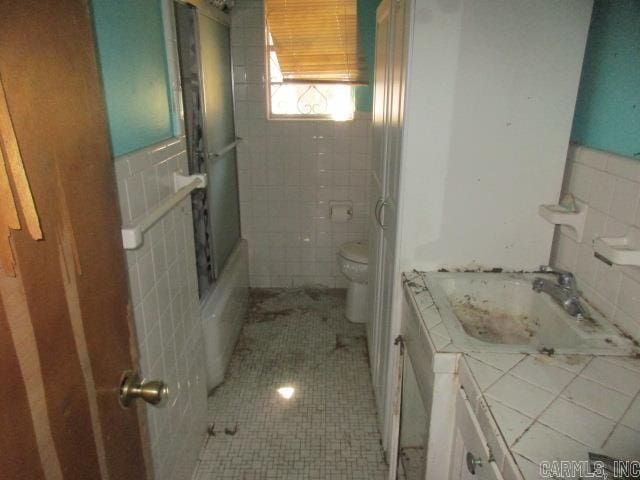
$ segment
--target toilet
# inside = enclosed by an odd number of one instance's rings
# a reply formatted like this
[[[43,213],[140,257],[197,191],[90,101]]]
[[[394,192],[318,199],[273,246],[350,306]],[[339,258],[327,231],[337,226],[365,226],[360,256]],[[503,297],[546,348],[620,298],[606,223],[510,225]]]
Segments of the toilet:
[[[349,281],[346,304],[346,310],[345,315],[348,320],[355,323],[365,323],[367,314],[367,308],[368,258],[368,245],[366,241],[356,241],[344,243],[340,246],[337,258],[339,268]]]

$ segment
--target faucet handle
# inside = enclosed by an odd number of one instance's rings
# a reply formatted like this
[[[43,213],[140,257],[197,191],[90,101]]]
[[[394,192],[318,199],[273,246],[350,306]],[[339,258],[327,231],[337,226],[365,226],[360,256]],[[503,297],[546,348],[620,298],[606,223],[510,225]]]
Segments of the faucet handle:
[[[559,284],[566,287],[575,287],[575,279],[574,275],[570,272],[562,272],[557,274]]]
[[[555,274],[557,277],[558,283],[562,286],[573,286],[575,283],[575,277],[571,272],[545,265],[540,265],[540,272]]]

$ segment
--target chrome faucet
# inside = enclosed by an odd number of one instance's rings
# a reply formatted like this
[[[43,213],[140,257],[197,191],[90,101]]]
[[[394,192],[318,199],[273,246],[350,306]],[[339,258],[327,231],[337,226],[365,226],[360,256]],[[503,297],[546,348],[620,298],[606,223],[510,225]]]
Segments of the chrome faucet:
[[[540,272],[551,273],[556,275],[556,282],[540,277],[536,277],[533,281],[533,290],[537,292],[543,292],[549,295],[570,315],[578,319],[589,318],[589,311],[585,305],[581,302],[574,275],[566,271],[553,269],[547,266],[540,266]]]

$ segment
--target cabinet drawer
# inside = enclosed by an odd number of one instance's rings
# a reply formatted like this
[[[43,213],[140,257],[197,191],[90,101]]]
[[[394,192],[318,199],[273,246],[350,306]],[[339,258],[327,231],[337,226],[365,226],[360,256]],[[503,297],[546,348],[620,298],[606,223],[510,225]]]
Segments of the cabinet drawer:
[[[454,479],[504,480],[493,459],[485,436],[482,431],[479,423],[464,390],[460,387],[456,401],[456,443],[460,443],[454,448],[453,467],[452,472],[459,471],[453,475]],[[476,460],[475,473],[470,472],[474,467],[468,468],[467,463],[468,454]]]

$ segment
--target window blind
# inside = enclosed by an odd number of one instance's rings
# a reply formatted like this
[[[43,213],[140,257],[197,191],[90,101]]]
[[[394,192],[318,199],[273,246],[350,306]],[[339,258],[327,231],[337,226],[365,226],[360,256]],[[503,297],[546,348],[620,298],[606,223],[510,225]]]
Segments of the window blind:
[[[367,84],[366,68],[363,56],[358,44],[357,11],[356,0],[265,0],[265,15],[269,37],[269,49],[275,53],[284,82],[323,83],[344,83],[358,85]]]

